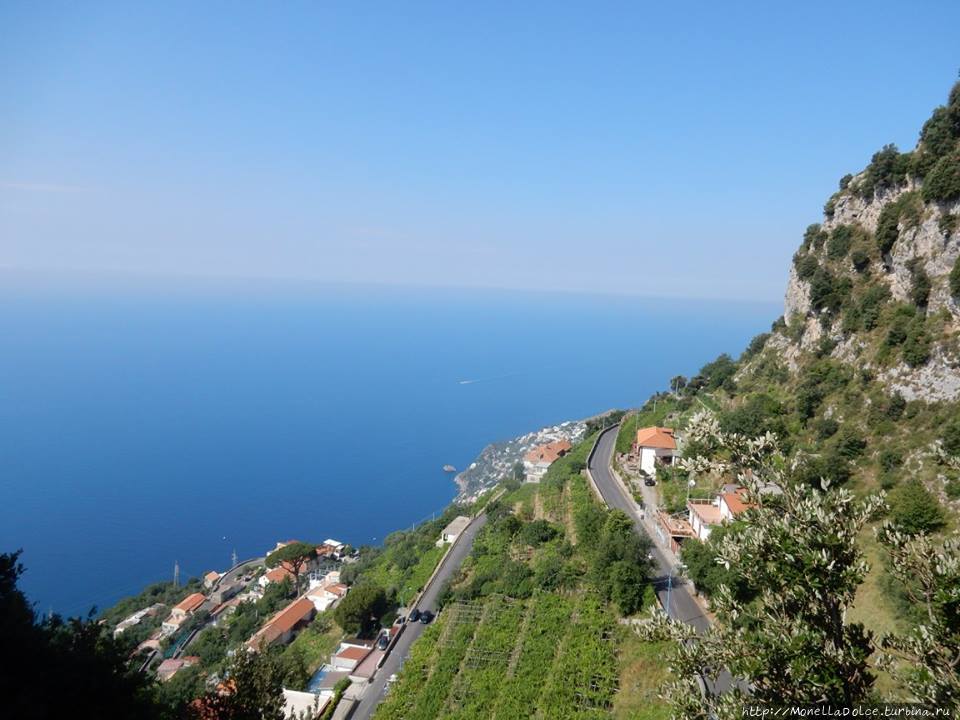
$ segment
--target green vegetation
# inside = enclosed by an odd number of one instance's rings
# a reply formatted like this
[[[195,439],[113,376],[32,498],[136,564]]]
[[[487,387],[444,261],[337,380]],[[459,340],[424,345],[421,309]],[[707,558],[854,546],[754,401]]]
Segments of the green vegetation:
[[[949,280],[948,278],[950,293],[954,299],[960,299],[960,257],[957,258],[949,275]]]
[[[268,555],[265,560],[265,564],[269,568],[281,566],[287,569],[292,574],[296,595],[300,595],[300,571],[310,561],[316,558],[316,545],[300,542],[294,542],[286,545]]]
[[[924,200],[936,202],[948,202],[960,198],[960,153],[955,153],[939,159],[924,179],[923,192]]]
[[[113,640],[109,629],[92,618],[64,620],[57,616],[39,619],[17,584],[23,572],[18,553],[0,554],[0,627],[3,631],[0,646],[0,664],[4,668],[0,682],[4,699],[4,714],[12,718],[34,718],[55,717],[63,714],[65,701],[73,708],[80,708],[87,716],[110,718],[161,718],[161,708],[156,704],[148,678],[127,666],[125,649]],[[51,691],[51,680],[55,681],[55,691]]]
[[[888,144],[875,154],[856,187],[856,192],[863,198],[870,201],[876,193],[897,188],[905,183],[911,165],[912,157],[911,153],[900,153],[897,147],[892,144]]]
[[[361,583],[353,588],[339,603],[334,612],[334,619],[347,633],[363,636],[369,636],[373,630],[379,627],[379,620],[386,612],[389,607],[386,592],[382,587],[367,583]]]
[[[442,593],[443,613],[415,645],[399,679],[376,714],[378,718],[449,718],[590,717],[608,713],[621,696],[617,691],[621,674],[635,672],[632,664],[641,660],[618,661],[617,648],[620,640],[636,642],[617,629],[616,618],[620,613],[633,613],[652,602],[652,591],[646,578],[648,545],[639,538],[625,514],[609,511],[598,503],[581,474],[595,435],[553,464],[539,486],[525,486],[512,490],[488,507],[488,519],[457,579]],[[664,706],[654,700],[651,717],[663,717]],[[622,702],[636,702],[628,692]]]
[[[924,486],[917,480],[911,479],[898,487],[891,495],[891,518],[901,530],[911,535],[915,535],[919,533],[929,533],[939,529],[945,524],[945,517],[943,509],[938,502]]]
[[[848,225],[838,225],[832,232],[827,242],[826,249],[828,258],[832,260],[838,260],[846,257],[850,249],[854,239],[854,229]]]

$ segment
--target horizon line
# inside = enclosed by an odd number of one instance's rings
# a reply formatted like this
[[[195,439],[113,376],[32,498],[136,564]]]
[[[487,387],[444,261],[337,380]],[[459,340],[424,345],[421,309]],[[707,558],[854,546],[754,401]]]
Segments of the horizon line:
[[[310,275],[271,275],[188,272],[170,272],[120,268],[56,268],[4,265],[0,264],[0,276],[23,281],[20,285],[25,289],[35,289],[49,284],[51,280],[67,278],[76,281],[75,288],[57,286],[56,290],[87,289],[103,291],[121,288],[130,282],[151,281],[155,282],[176,281],[182,284],[177,287],[166,286],[162,288],[173,291],[205,287],[212,290],[221,289],[236,283],[255,283],[259,285],[293,289],[306,287],[323,288],[362,288],[428,290],[452,290],[514,293],[536,295],[553,295],[662,300],[717,301],[761,305],[782,305],[783,299],[705,295],[655,294],[612,289],[525,287],[479,283],[456,284],[373,280],[336,280]],[[10,290],[15,286],[6,281],[1,289]],[[134,289],[146,291],[158,288],[138,286]]]

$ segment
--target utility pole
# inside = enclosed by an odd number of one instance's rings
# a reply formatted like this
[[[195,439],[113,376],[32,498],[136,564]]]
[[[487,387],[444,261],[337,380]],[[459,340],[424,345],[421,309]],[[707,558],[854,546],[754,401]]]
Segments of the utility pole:
[[[232,564],[231,562],[231,567],[236,567],[238,563],[238,558],[237,553],[235,547],[232,552],[231,558]]]
[[[174,588],[179,588],[179,580],[180,570],[179,566],[178,561],[175,560],[174,571],[174,576],[173,580]]]

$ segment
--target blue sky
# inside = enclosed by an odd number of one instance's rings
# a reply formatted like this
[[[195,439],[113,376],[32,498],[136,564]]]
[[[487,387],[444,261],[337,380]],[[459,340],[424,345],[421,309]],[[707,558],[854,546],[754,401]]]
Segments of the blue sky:
[[[7,2],[0,5],[0,264],[6,277],[53,273],[64,282],[124,277],[268,278],[426,285],[475,286],[773,300],[781,298],[791,254],[843,173],[859,170],[886,141],[910,148],[932,107],[943,102],[960,68],[960,2],[563,3],[71,3]]]

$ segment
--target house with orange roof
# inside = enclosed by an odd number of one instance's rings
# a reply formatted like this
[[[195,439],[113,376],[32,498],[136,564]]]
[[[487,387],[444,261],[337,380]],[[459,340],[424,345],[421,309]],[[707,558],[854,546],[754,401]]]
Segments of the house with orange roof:
[[[335,670],[352,671],[372,652],[372,648],[366,648],[351,646],[341,646],[337,653],[331,656],[331,665]]]
[[[162,624],[162,631],[167,635],[173,634],[187,618],[199,609],[206,602],[206,597],[200,593],[192,593],[185,598],[171,609],[171,614]]]
[[[688,501],[688,521],[695,536],[702,541],[706,541],[714,527],[734,520],[753,505],[747,502],[745,498],[746,489],[735,486],[728,486],[712,500],[693,499]]]
[[[312,602],[318,612],[323,612],[336,604],[344,597],[348,590],[346,585],[339,583],[331,583],[327,584],[319,585],[310,588],[304,596]]]
[[[220,578],[220,574],[215,571],[211,571],[204,575],[203,584],[206,589],[210,589],[214,585],[215,585]]]
[[[299,598],[289,604],[270,619],[248,642],[248,649],[255,651],[276,644],[287,644],[304,628],[310,623],[316,614],[315,606],[309,599]]]
[[[523,462],[527,482],[539,482],[553,463],[572,449],[571,443],[565,439],[556,441],[534,447],[524,455]]]
[[[664,427],[652,426],[638,429],[633,448],[639,457],[639,463],[641,471],[651,476],[656,475],[656,467],[658,463],[668,465],[672,464],[677,447],[674,429]]]
[[[258,579],[258,584],[263,588],[272,583],[277,583],[281,582],[287,578],[293,578],[293,574],[291,570],[281,565],[268,571]]]

